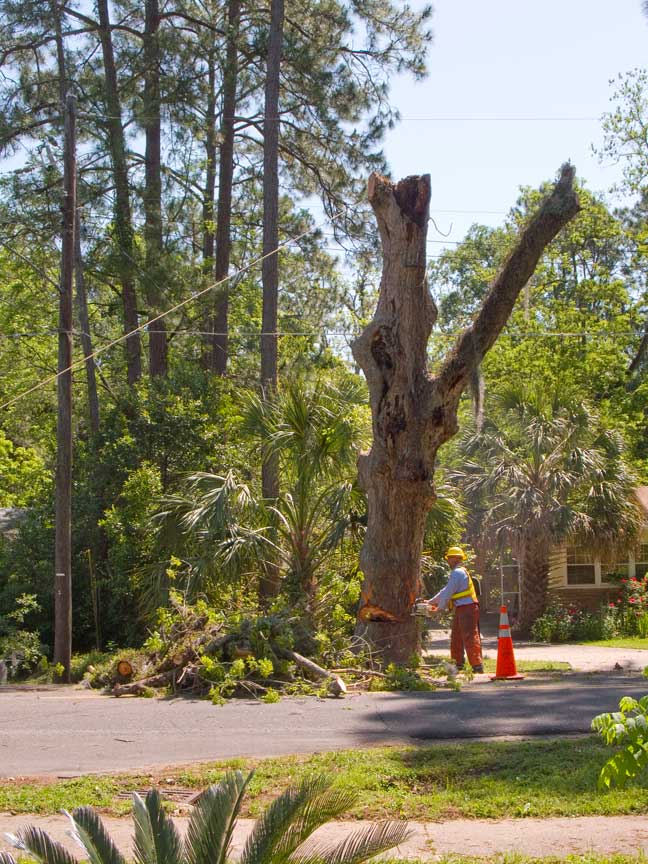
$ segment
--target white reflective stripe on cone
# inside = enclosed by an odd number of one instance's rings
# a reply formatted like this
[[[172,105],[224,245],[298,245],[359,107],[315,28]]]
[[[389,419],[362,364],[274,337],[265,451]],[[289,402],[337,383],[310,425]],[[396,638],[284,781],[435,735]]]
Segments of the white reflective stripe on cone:
[[[510,629],[506,628],[508,629],[501,629],[499,633],[499,638],[511,638],[511,633]]]
[[[508,615],[507,613],[501,613],[500,616],[499,626],[509,626],[509,622]]]

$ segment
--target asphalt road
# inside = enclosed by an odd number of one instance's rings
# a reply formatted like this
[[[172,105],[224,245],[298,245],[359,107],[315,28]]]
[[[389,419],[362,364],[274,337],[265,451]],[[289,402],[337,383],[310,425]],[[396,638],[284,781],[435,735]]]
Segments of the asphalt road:
[[[592,715],[616,708],[621,695],[643,695],[648,689],[648,683],[637,677],[571,678],[553,682],[518,682],[474,684],[458,692],[356,694],[343,699],[284,699],[275,704],[238,700],[221,707],[201,700],[114,698],[68,688],[36,692],[0,687],[0,776],[56,775],[141,769],[242,756],[272,756],[367,746],[382,743],[406,744],[456,738],[528,736],[588,732]]]

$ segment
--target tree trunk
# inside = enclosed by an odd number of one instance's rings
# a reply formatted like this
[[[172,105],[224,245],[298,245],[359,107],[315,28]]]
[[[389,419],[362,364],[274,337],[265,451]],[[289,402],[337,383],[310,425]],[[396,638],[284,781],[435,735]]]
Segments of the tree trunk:
[[[163,237],[162,232],[161,133],[161,120],[159,27],[160,21],[159,0],[145,0],[145,21],[143,48],[145,68],[143,102],[143,123],[145,134],[145,179],[144,202],[145,224],[144,228],[145,248],[145,269],[144,284],[149,312],[152,316],[160,311],[161,287],[164,277],[162,270]],[[149,372],[152,377],[166,376],[168,364],[168,349],[165,320],[160,318],[153,325],[149,335]]]
[[[265,89],[264,132],[264,181],[263,251],[262,274],[263,296],[261,348],[261,383],[266,398],[271,398],[276,391],[278,382],[277,361],[277,323],[279,270],[277,249],[279,241],[279,193],[278,170],[279,126],[279,98],[284,16],[284,0],[272,0]],[[262,492],[265,499],[274,500],[279,496],[279,463],[276,454],[264,458],[262,466]],[[277,568],[270,565],[260,583],[261,597],[276,596],[279,586]]]
[[[137,303],[134,274],[135,270],[133,233],[130,202],[126,147],[113,46],[108,4],[108,0],[97,0],[99,23],[99,36],[101,41],[105,81],[105,98],[106,116],[105,120],[115,193],[114,205],[116,256],[119,263],[119,278],[122,296],[124,333],[130,333],[138,327]],[[134,385],[141,377],[141,337],[139,331],[126,339],[127,380],[129,385]]]
[[[81,332],[81,342],[84,356],[86,360],[86,373],[90,427],[94,439],[99,433],[100,422],[99,403],[95,369],[95,362],[93,357],[92,338],[90,334],[90,327],[81,248],[79,208],[77,206],[75,218],[75,276],[77,307]]]
[[[237,99],[238,61],[238,38],[240,19],[240,0],[229,0],[226,56],[223,86],[218,202],[216,224],[216,257],[214,278],[217,283],[225,280],[229,273],[231,246],[231,216],[234,161],[235,116]],[[211,344],[210,368],[219,375],[226,375],[228,359],[228,335],[229,285],[225,282],[216,291],[215,311]]]
[[[367,377],[372,415],[373,439],[371,451],[358,459],[359,480],[368,497],[368,525],[360,561],[364,577],[356,632],[382,653],[383,662],[405,663],[420,650],[419,627],[409,610],[419,591],[425,517],[435,498],[433,480],[437,449],[456,433],[458,401],[472,374],[505,325],[517,297],[536,266],[545,247],[579,209],[573,186],[574,169],[564,165],[559,181],[521,235],[519,242],[494,282],[472,326],[463,333],[436,377],[427,375],[427,343],[437,312],[428,290],[426,279],[426,236],[430,190],[429,176],[409,177],[395,185],[374,173],[369,180],[369,199],[377,219],[383,250],[383,272],[375,317],[352,346],[353,355]]]
[[[549,577],[549,553],[550,543],[549,538],[542,533],[529,531],[522,539],[519,549],[519,575],[520,607],[517,628],[522,635],[528,636],[535,620],[543,614],[546,608]]]
[[[65,103],[63,228],[59,309],[58,379],[57,452],[55,490],[55,608],[54,663],[62,666],[61,680],[69,684],[70,678],[72,630],[71,533],[72,464],[72,334],[73,284],[75,245],[76,179],[75,106],[74,97],[68,96]]]
[[[215,227],[214,203],[216,182],[216,160],[218,151],[216,129],[216,46],[211,44],[208,63],[208,95],[206,111],[205,136],[205,150],[206,164],[202,208],[203,237],[202,248],[202,270],[208,285],[214,277]],[[201,364],[205,370],[213,370],[214,354],[214,334],[213,297],[208,293],[205,299],[204,329],[209,335],[203,336],[202,343]]]

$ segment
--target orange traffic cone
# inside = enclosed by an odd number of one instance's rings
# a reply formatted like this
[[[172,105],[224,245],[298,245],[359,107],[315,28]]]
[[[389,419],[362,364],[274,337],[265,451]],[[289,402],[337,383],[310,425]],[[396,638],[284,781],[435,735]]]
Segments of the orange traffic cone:
[[[501,606],[499,628],[497,661],[496,666],[496,674],[490,676],[491,680],[519,680],[525,677],[517,673],[510,628],[507,610],[507,606]]]

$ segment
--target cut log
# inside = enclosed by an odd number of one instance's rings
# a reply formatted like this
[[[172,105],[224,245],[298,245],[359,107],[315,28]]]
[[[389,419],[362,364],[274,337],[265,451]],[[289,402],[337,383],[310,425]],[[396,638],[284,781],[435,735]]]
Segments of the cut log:
[[[290,660],[302,669],[308,676],[317,681],[328,680],[328,692],[334,696],[343,696],[347,691],[346,684],[340,676],[320,666],[313,661],[293,651],[277,647],[273,645],[273,649],[278,655]]]
[[[134,670],[132,664],[127,660],[123,659],[117,662],[117,672],[120,678],[127,680],[134,674]]]
[[[141,695],[150,689],[155,689],[163,687],[174,681],[179,669],[173,669],[163,673],[154,675],[138,681],[122,684],[118,684],[113,687],[112,694],[116,697],[127,695]]]

